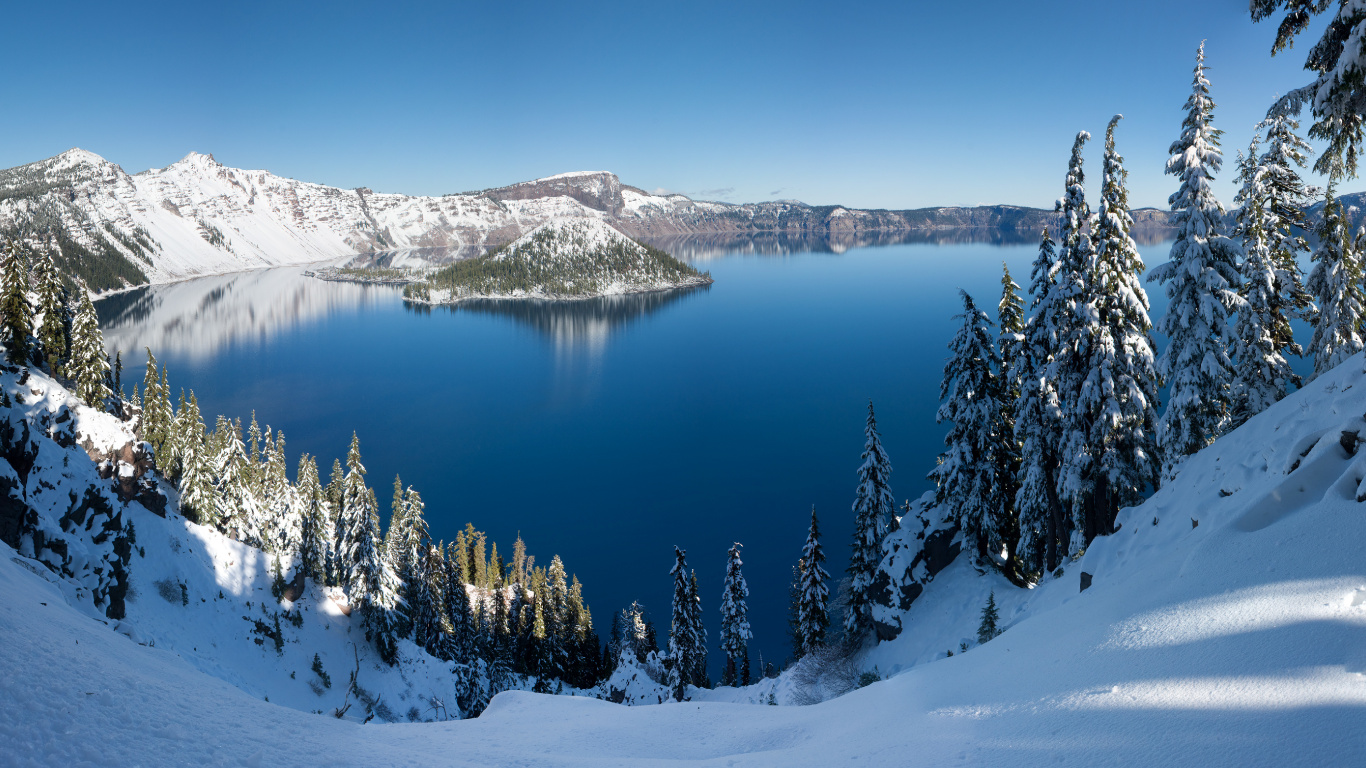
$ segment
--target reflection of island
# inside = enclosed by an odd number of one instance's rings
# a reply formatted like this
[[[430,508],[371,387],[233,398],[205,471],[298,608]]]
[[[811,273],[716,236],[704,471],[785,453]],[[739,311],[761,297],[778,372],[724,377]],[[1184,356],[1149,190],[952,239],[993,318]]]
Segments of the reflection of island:
[[[107,349],[122,351],[126,357],[147,347],[158,355],[165,353],[185,355],[194,358],[209,357],[230,344],[268,340],[282,331],[345,309],[400,301],[399,290],[389,287],[330,282],[303,277],[303,267],[286,267],[195,279],[177,283],[141,288],[103,298],[95,303]]]
[[[653,292],[605,296],[576,300],[494,299],[474,299],[434,308],[424,305],[409,304],[410,310],[417,312],[448,311],[454,313],[467,312],[508,317],[541,333],[563,352],[583,347],[594,353],[602,349],[611,333],[620,330],[641,318],[687,298],[700,295],[709,289],[708,285]]]
[[[808,233],[784,230],[655,236],[642,238],[644,242],[668,252],[685,261],[704,261],[731,255],[777,256],[801,253],[825,253],[840,254],[855,248],[911,244],[928,244],[943,245],[981,243],[996,245],[1033,245],[1039,242],[1039,233],[1027,233],[1019,230],[995,227],[959,227],[953,228],[918,230]],[[1140,245],[1150,245],[1170,240],[1174,230],[1160,227],[1135,227],[1131,234]]]

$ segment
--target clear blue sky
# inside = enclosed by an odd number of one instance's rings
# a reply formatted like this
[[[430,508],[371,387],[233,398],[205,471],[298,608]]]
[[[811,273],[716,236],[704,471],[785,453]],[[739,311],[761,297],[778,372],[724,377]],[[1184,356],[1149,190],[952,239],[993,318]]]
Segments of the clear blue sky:
[[[816,3],[593,3],[507,2],[263,3],[53,2],[7,6],[0,81],[0,168],[23,164],[80,145],[135,172],[172,163],[190,151],[211,152],[224,163],[337,186],[434,195],[487,187],[572,170],[611,170],[633,185],[734,202],[786,198],[864,207],[913,207],[1004,202],[1047,207],[1061,194],[1071,137],[1084,128],[1096,135],[1088,170],[1096,189],[1100,138],[1111,114],[1124,112],[1119,144],[1131,172],[1132,204],[1164,206],[1175,180],[1162,174],[1167,147],[1178,131],[1197,44],[1206,37],[1218,126],[1225,129],[1228,164],[1217,190],[1229,201],[1234,156],[1275,95],[1308,80],[1302,69],[1306,43],[1272,60],[1273,22],[1251,23],[1246,0]]]

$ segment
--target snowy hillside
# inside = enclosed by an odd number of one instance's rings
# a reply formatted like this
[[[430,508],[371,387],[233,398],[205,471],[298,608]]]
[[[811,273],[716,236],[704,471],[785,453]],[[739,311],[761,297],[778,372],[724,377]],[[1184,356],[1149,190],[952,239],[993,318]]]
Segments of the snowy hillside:
[[[403,295],[410,300],[437,304],[487,298],[584,298],[645,292],[708,284],[712,279],[663,252],[630,239],[607,224],[597,220],[556,218],[486,256],[457,262],[430,275],[425,282],[406,285]]]
[[[0,372],[10,423],[48,424],[29,441],[5,432],[10,491],[68,521],[50,536],[65,542],[66,559],[42,555],[57,571],[4,545],[0,559],[0,749],[18,764],[167,765],[198,764],[493,764],[634,765],[660,759],[733,765],[1175,765],[1345,765],[1366,752],[1361,716],[1366,712],[1366,574],[1357,543],[1365,539],[1366,452],[1359,450],[1366,409],[1360,354],[1189,459],[1180,475],[1145,504],[1121,512],[1119,533],[1096,539],[1082,558],[1031,590],[1018,590],[996,576],[979,576],[961,559],[938,573],[903,618],[903,634],[875,649],[863,664],[889,679],[814,706],[763,706],[770,690],[781,705],[798,698],[794,673],[741,690],[695,691],[692,703],[624,707],[600,701],[512,692],[500,694],[480,719],[460,722],[366,725],[308,713],[334,706],[359,653],[359,682],[402,721],[411,710],[431,720],[441,677],[405,651],[401,675],[381,677],[363,642],[352,652],[340,606],[314,589],[285,607],[276,650],[267,557],[169,513],[164,519],[144,507],[138,475],[129,435],[116,419],[78,406],[43,376]],[[98,563],[121,561],[127,587],[122,620],[109,619],[110,589],[97,607]],[[1000,604],[1003,634],[978,647],[973,635],[989,590]],[[96,517],[63,516],[57,501],[84,484],[97,489]],[[310,668],[314,652],[334,684],[328,690]],[[104,474],[82,456],[114,454]],[[1082,572],[1095,577],[1090,589],[1079,590]],[[117,521],[94,529],[80,519]],[[102,528],[123,532],[97,543]]]
[[[695,201],[678,194],[654,195],[622,183],[608,172],[569,173],[495,189],[434,197],[376,193],[364,188],[346,190],[280,177],[266,171],[225,167],[210,155],[193,153],[166,167],[129,175],[119,166],[85,150],[74,149],[50,159],[0,171],[0,231],[59,246],[61,266],[99,291],[262,267],[342,260],[379,251],[438,248],[466,251],[502,245],[555,218],[584,218],[607,222],[635,238],[701,232],[790,232],[847,238],[862,233],[972,227],[1018,229],[1032,234],[1056,217],[1052,212],[1009,206],[928,209],[916,211],[866,211],[835,206],[814,207],[793,201],[743,204]],[[1165,224],[1165,213],[1151,211],[1151,224]]]

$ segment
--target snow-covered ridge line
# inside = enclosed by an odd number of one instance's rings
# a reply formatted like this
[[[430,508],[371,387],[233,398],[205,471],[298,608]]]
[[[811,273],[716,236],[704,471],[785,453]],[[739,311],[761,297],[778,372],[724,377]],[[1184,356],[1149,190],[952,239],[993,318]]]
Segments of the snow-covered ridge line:
[[[50,242],[52,233],[62,234],[64,255],[96,291],[265,267],[341,261],[362,253],[409,248],[487,248],[507,243],[554,218],[584,218],[606,222],[633,238],[716,232],[796,232],[826,234],[984,227],[1034,231],[1056,218],[1052,211],[1005,206],[887,211],[811,205],[790,201],[738,204],[696,201],[679,194],[656,195],[625,184],[606,171],[566,173],[494,189],[435,197],[377,193],[363,187],[347,190],[277,176],[267,171],[229,168],[207,154],[191,153],[177,163],[132,175],[94,153],[75,148],[47,160],[0,171],[0,228]],[[1165,226],[1165,213],[1154,210],[1136,223]]]

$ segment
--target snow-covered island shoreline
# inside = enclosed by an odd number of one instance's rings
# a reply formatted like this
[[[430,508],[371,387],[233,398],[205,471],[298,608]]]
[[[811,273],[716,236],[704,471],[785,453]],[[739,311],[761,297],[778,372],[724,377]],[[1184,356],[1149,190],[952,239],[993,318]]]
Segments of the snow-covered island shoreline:
[[[516,240],[481,257],[460,261],[429,274],[425,279],[407,284],[403,296],[409,302],[434,305],[481,299],[575,300],[703,286],[713,282],[709,273],[701,272],[664,252],[630,238],[600,220],[556,218],[536,228]]]

